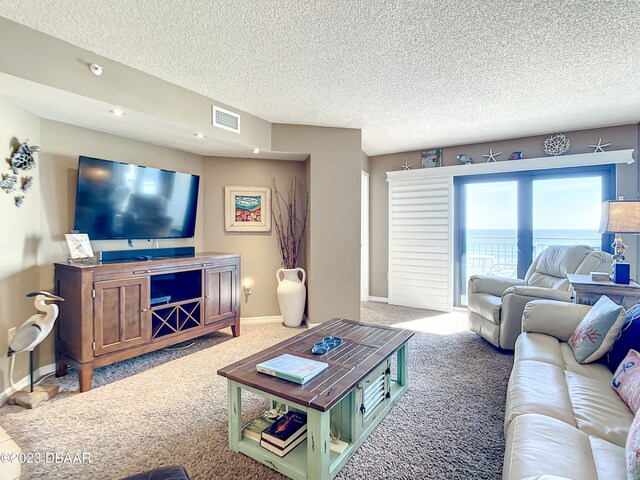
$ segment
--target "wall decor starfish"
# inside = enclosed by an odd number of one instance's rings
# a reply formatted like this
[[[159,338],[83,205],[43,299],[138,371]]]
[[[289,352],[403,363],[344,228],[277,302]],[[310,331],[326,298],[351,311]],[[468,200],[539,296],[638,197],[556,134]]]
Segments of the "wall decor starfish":
[[[408,164],[408,162],[405,162],[404,165],[402,165],[403,170],[410,170],[412,166],[412,164]]]
[[[481,155],[486,158],[487,158],[487,163],[492,162],[496,162],[496,157],[502,154],[502,152],[493,153],[492,148],[490,148],[489,154]]]
[[[597,144],[589,144],[588,147],[594,148],[593,154],[594,153],[601,152],[605,152],[604,148],[610,146],[611,142],[604,144],[601,143],[601,139],[600,137]]]

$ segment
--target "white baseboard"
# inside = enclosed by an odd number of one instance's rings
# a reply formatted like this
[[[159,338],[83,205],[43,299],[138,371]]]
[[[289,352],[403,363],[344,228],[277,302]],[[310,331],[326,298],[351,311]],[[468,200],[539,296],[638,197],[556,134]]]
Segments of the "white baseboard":
[[[283,320],[281,315],[277,315],[273,316],[267,316],[245,317],[240,318],[241,323],[256,324],[273,323],[281,323]]]
[[[456,307],[454,306],[452,311],[457,312],[467,313],[468,312],[467,307]]]
[[[385,303],[388,303],[388,299],[387,297],[369,296],[369,301]]]
[[[35,380],[37,381],[45,375],[56,372],[56,367],[55,363],[51,364],[45,365],[35,370],[34,375]],[[13,391],[10,385],[7,389],[0,393],[0,405],[3,405],[7,399],[13,393]],[[29,385],[30,381],[29,374],[16,382],[16,386],[18,390],[19,390]]]

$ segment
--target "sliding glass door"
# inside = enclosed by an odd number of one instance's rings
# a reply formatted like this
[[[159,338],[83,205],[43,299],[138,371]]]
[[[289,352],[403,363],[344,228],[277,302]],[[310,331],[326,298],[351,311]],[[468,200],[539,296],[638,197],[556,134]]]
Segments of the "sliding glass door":
[[[455,200],[455,286],[454,299],[456,306],[466,306],[466,289],[469,276],[476,274],[523,278],[533,259],[549,245],[562,245],[585,244],[598,249],[608,249],[611,239],[598,233],[601,201],[615,198],[615,166],[598,166],[592,167],[457,177],[454,182]]]

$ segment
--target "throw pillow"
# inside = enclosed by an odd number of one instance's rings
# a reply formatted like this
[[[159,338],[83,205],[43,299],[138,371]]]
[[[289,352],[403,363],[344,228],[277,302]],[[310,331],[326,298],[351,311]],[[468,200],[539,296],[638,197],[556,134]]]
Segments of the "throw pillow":
[[[634,349],[640,352],[640,319],[640,302],[629,309],[626,313],[626,319],[620,332],[613,345],[607,355],[607,363],[611,371],[614,373],[630,349]]]
[[[627,475],[628,479],[636,479],[640,478],[640,415],[636,415],[629,432],[626,442],[626,459]]]
[[[617,305],[607,297],[603,295],[591,308],[580,323],[570,338],[568,342],[574,353],[576,360],[580,363],[590,363],[602,357],[611,347],[619,333],[625,318],[625,314],[624,310],[621,306]]]
[[[640,410],[640,356],[636,350],[630,350],[619,366],[614,375],[612,382],[612,387],[635,414]]]

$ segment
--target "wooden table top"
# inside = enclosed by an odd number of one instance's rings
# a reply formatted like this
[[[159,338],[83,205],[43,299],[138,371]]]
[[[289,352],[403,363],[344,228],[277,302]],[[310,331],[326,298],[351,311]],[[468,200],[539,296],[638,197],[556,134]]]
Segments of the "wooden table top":
[[[567,274],[567,278],[577,291],[576,286],[581,287],[595,287],[616,290],[624,289],[628,290],[632,289],[636,290],[640,290],[640,284],[631,279],[629,284],[616,284],[610,280],[606,281],[595,281],[591,279],[590,275],[571,274]]]
[[[336,318],[319,326],[313,328],[233,364],[219,370],[218,374],[234,381],[320,411],[327,411],[340,400],[381,363],[395,352],[414,335],[412,331]],[[303,386],[256,371],[256,364],[286,353],[329,363],[329,367]],[[313,345],[327,336],[338,336],[344,340],[343,344],[324,355],[314,355],[310,352]]]

